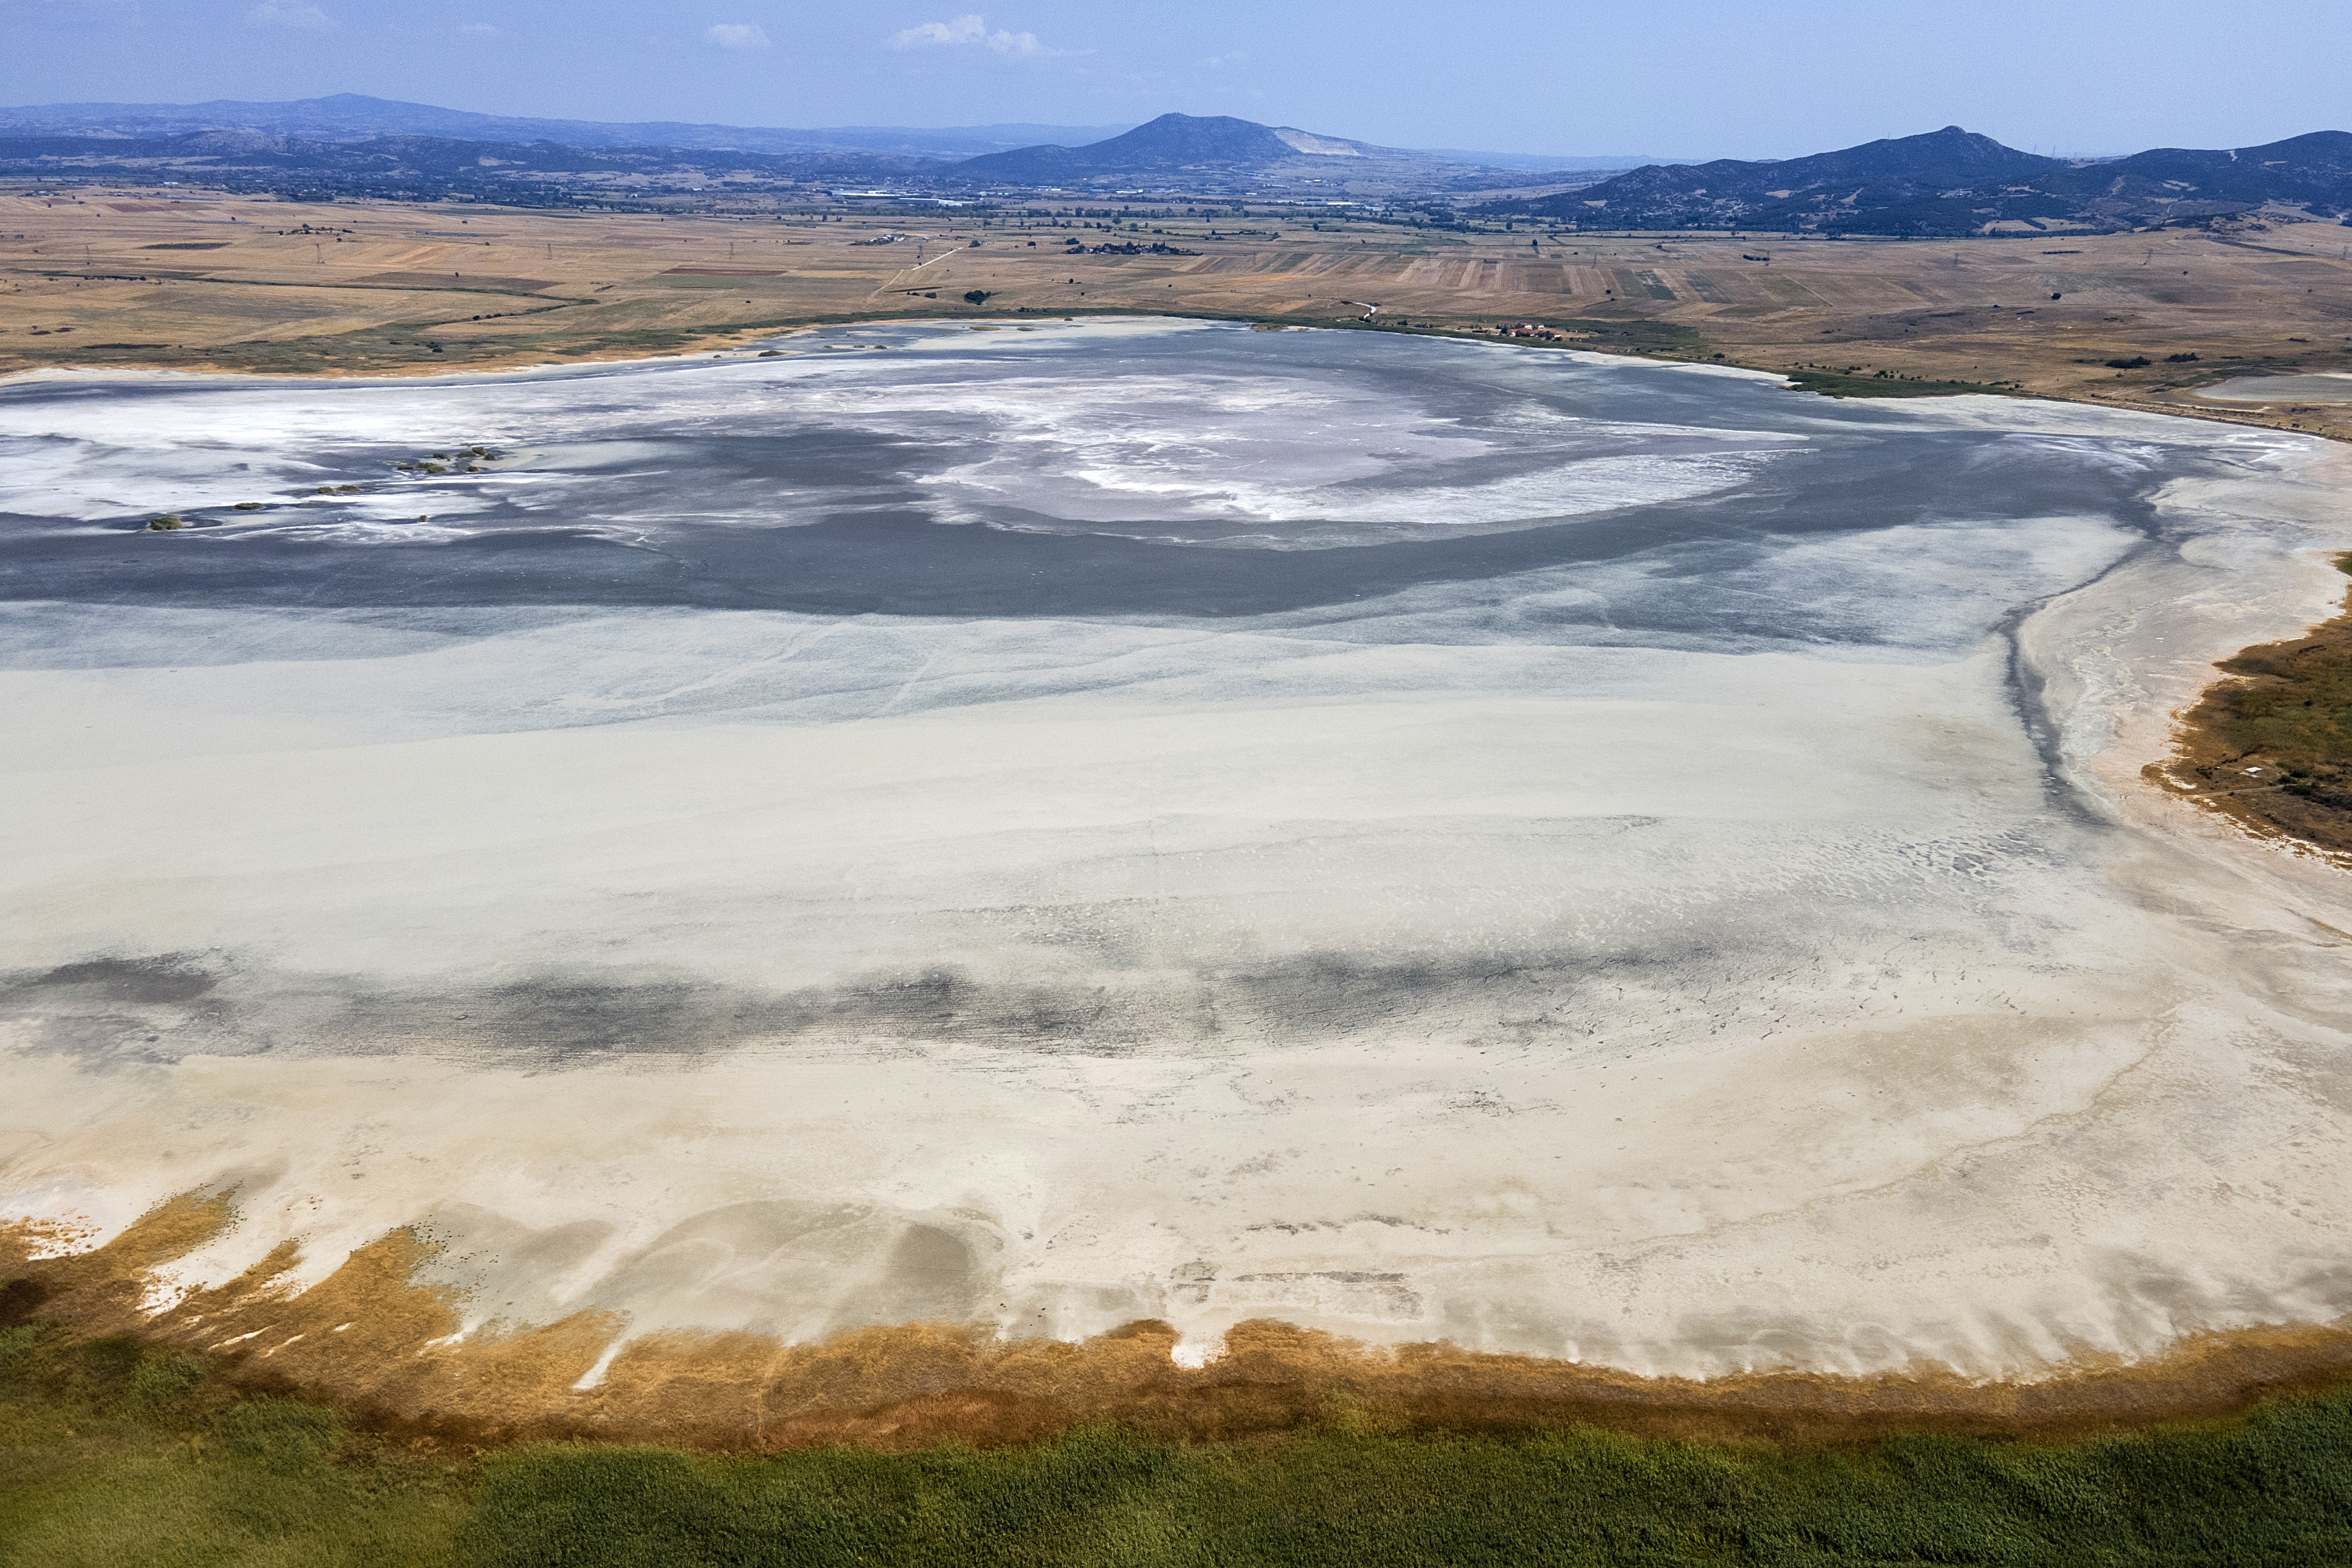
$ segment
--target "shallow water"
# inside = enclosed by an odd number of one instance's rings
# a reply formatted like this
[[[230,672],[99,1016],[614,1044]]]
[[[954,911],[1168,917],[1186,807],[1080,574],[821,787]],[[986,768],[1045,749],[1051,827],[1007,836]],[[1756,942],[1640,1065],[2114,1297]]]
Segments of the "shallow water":
[[[2033,1370],[2089,1349],[2142,1354],[2189,1331],[2343,1312],[2347,1006],[2340,885],[2137,802],[2129,751],[2214,656],[2326,612],[2308,552],[2347,532],[2307,442],[2273,433],[1985,399],[1840,403],[1742,373],[1433,340],[1130,320],[981,333],[927,325],[782,340],[786,354],[413,382],[41,379],[0,389],[7,775],[8,1208],[116,1227],[163,1193],[236,1180],[248,1222],[185,1270],[222,1278],[291,1235],[319,1272],[389,1225],[429,1219],[484,1321],[609,1307],[635,1327],[748,1327],[793,1338],[929,1316],[1068,1335],[1164,1316],[1200,1351],[1243,1317],[1696,1373],[1774,1365]],[[507,453],[483,474],[393,478],[388,464],[476,443]]]

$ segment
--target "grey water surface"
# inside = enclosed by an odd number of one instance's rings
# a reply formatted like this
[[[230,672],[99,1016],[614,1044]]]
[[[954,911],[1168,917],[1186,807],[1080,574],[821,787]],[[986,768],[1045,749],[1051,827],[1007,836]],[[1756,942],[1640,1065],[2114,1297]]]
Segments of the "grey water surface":
[[[1754,379],[1582,361],[1552,353],[1344,333],[1069,327],[1049,335],[868,329],[880,351],[772,361],[703,361],[499,378],[305,386],[295,428],[269,412],[286,394],[248,382],[27,383],[0,390],[1,459],[20,476],[0,490],[0,593],[16,600],[349,611],[649,606],[778,610],[815,615],[1231,618],[1345,608],[1411,589],[1546,579],[1595,583],[1592,601],[1522,612],[1501,635],[1906,641],[1916,632],[1843,598],[1848,580],[1774,570],[1792,547],[1825,538],[2088,517],[2147,538],[2151,492],[2204,460],[2141,444],[1936,427]],[[488,474],[412,480],[389,466],[459,442],[513,453]],[[173,535],[143,531],[163,508],[200,525]],[[77,432],[77,409],[106,402],[104,426]],[[302,494],[341,483],[368,486],[363,498]],[[232,498],[266,500],[268,513],[235,513]]]

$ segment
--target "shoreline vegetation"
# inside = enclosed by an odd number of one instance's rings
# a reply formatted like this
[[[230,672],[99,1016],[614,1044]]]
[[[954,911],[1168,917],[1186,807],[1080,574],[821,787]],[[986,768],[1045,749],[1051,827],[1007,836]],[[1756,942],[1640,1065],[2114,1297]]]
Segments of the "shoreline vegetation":
[[[2174,756],[2144,770],[2144,776],[2228,819],[2255,837],[2286,843],[2352,868],[2352,589],[2338,614],[2298,638],[2249,647],[2215,665],[2226,677],[2207,688],[2195,705],[2179,716]],[[2336,557],[2336,569],[2352,577],[2352,552]]]
[[[118,1336],[90,1338],[29,1323],[0,1331],[0,1561],[26,1568],[280,1562],[494,1568],[861,1563],[1185,1564],[1884,1564],[1887,1563],[2302,1565],[2352,1558],[2352,1391],[2279,1396],[2238,1418],[2043,1445],[1913,1433],[1836,1447],[1634,1438],[1578,1425],[1503,1432],[1402,1432],[1339,1393],[1278,1438],[1181,1444],[1100,1422],[1022,1447],[950,1444],[895,1454],[836,1446],[764,1455],[539,1440],[491,1450],[426,1448],[373,1433],[331,1406],[243,1390],[205,1360]]]
[[[662,1564],[1006,1563],[1643,1563],[2297,1564],[2352,1559],[2352,1333],[2322,1332],[2302,1374],[2218,1341],[2189,1353],[2171,1413],[2078,1421],[2068,1431],[2024,1421],[1955,1423],[1885,1407],[1865,1421],[1754,1423],[1740,1433],[1706,1421],[1612,1422],[1597,1407],[1538,1411],[1469,1396],[1417,1407],[1336,1364],[1309,1377],[1249,1350],[1186,1429],[1145,1407],[1012,1432],[930,1416],[1018,1409],[1021,1400],[946,1386],[787,1444],[743,1432],[688,1443],[400,1420],[379,1403],[338,1398],[269,1370],[276,1331],[231,1351],[191,1349],[235,1322],[187,1333],[97,1332],[110,1291],[147,1272],[89,1268],[121,1241],[84,1254],[18,1264],[0,1290],[0,1562],[32,1566],[292,1561],[521,1568]],[[197,1233],[208,1206],[182,1200],[126,1232]],[[676,1391],[679,1415],[726,1395],[709,1364]],[[1260,1340],[1319,1338],[1266,1324]],[[1148,1333],[1127,1343],[1168,1364]],[[873,1350],[872,1333],[836,1348]],[[472,1371],[495,1384],[496,1358]],[[2022,1406],[2028,1386],[1998,1391]]]
[[[1832,1443],[1874,1440],[1898,1430],[2051,1441],[2125,1431],[2168,1420],[2238,1417],[2271,1394],[2352,1385],[2352,1322],[2264,1327],[2191,1337],[2141,1363],[2094,1357],[2051,1375],[2006,1381],[1933,1368],[1857,1375],[1769,1371],[1700,1379],[1636,1374],[1540,1356],[1468,1351],[1446,1343],[1376,1347],[1269,1319],[1231,1328],[1223,1355],[1195,1369],[1175,1364],[1176,1329],[1147,1319],[1077,1342],[1000,1338],[994,1325],[929,1322],[849,1330],[818,1343],[789,1344],[752,1332],[627,1334],[624,1319],[592,1310],[547,1324],[468,1323],[462,1291],[415,1282],[439,1246],[404,1227],[353,1251],[322,1281],[297,1289],[299,1249],[285,1242],[235,1280],[174,1296],[165,1283],[178,1263],[239,1224],[234,1191],[169,1198],[97,1248],[36,1222],[0,1228],[0,1328],[38,1322],[80,1337],[124,1336],[161,1352],[205,1356],[239,1387],[337,1402],[372,1428],[424,1443],[470,1447],[537,1438],[656,1441],[721,1450],[848,1443],[877,1448],[1039,1441],[1097,1420],[1121,1420],[1166,1441],[1247,1440],[1310,1424],[1336,1390],[1403,1429],[1513,1430],[1582,1423],[1643,1437]]]

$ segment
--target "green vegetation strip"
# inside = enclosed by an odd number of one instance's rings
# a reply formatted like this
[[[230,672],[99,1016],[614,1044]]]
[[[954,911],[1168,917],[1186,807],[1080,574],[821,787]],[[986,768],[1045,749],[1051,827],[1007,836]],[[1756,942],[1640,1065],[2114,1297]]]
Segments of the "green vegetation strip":
[[[2240,757],[2260,756],[2294,779],[2313,781],[2285,788],[2307,795],[2328,794],[2332,804],[2352,810],[2352,629],[2339,620],[2296,642],[2249,650],[2219,664],[2227,674],[2256,679],[2219,687],[2209,696],[2210,721],[2218,736]],[[2352,555],[2340,559],[2338,568],[2352,574]]]
[[[713,1458],[658,1448],[532,1443],[475,1458],[418,1453],[356,1430],[336,1411],[290,1399],[247,1396],[203,1360],[121,1339],[79,1340],[53,1326],[0,1329],[0,1563],[11,1565],[363,1564],[683,1568],[740,1564],[1780,1564],[2293,1565],[2352,1563],[2352,1393],[2273,1401],[2244,1420],[2043,1447],[1917,1436],[1837,1450],[1649,1441],[1573,1428],[1507,1437],[1391,1434],[1339,1394],[1318,1428],[1268,1443],[1179,1447],[1094,1428],[1035,1448],[887,1454],[843,1449]]]
[[[677,353],[725,328],[680,329],[649,329],[465,337],[474,323],[438,319],[404,321],[335,334],[185,347],[150,343],[97,343],[55,346],[41,351],[44,358],[83,366],[190,366],[254,373],[308,374],[506,362],[518,359],[618,353],[648,356]],[[36,356],[20,348],[14,352],[28,361]]]
[[[2011,385],[1957,381],[1906,378],[1887,371],[1869,375],[1799,370],[1786,373],[1798,389],[1837,398],[1891,398],[1946,396],[1977,393],[1994,395],[2016,395],[2017,389]]]
[[[2177,782],[2200,789],[2208,803],[2266,828],[2339,853],[2352,853],[2352,593],[2347,593],[2344,612],[2297,640],[2251,647],[2216,665],[2231,678],[2212,686],[2182,719],[2180,754],[2171,768]],[[2336,569],[2352,576],[2352,553],[2336,558]]]

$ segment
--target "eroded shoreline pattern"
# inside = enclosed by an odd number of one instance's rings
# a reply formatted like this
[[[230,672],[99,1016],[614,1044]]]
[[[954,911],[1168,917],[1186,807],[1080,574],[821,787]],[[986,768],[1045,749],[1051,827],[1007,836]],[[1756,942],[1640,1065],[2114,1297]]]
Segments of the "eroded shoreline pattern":
[[[599,1376],[669,1334],[810,1345],[924,1320],[1066,1343],[1163,1321],[1178,1364],[1200,1365],[1241,1322],[1654,1375],[2033,1377],[2089,1356],[2156,1357],[2189,1336],[2336,1320],[2346,1311],[2343,893],[2306,867],[2250,860],[2136,798],[2136,737],[2191,692],[2199,662],[2312,620],[2313,554],[2345,533],[2313,443],[2160,419],[1979,400],[1889,410],[1799,399],[1761,378],[1466,346],[1103,322],[1016,336],[905,329],[887,353],[342,388],[152,382],[10,389],[10,705],[30,743],[10,776],[9,1212],[117,1233],[172,1193],[235,1191],[241,1223],[169,1264],[158,1303],[280,1259],[279,1286],[315,1284],[400,1226],[436,1239],[418,1277],[473,1337],[512,1324],[606,1323]],[[517,455],[478,476],[387,480],[384,464],[467,435]],[[136,535],[145,507],[224,508],[260,494],[270,510],[169,538]]]
[[[465,1448],[555,1437],[770,1452],[841,1444],[904,1450],[942,1443],[1034,1443],[1106,1419],[1168,1441],[1231,1441],[1316,1427],[1342,1410],[1371,1430],[1504,1432],[1578,1425],[1657,1437],[1819,1445],[1925,1430],[2047,1441],[2243,1414],[2262,1401],[2333,1387],[2352,1375],[2352,1333],[2340,1327],[2287,1326],[2194,1335],[2142,1362],[2103,1357],[2031,1381],[1971,1380],[1932,1366],[1853,1377],[1784,1371],[1713,1378],[1647,1377],[1553,1359],[1470,1352],[1448,1342],[1375,1347],[1271,1319],[1234,1324],[1214,1359],[1197,1368],[1177,1364],[1172,1324],[1140,1320],[1079,1342],[1000,1336],[985,1324],[924,1321],[850,1331],[803,1345],[746,1332],[629,1335],[625,1319],[591,1310],[538,1325],[502,1322],[463,1334],[464,1291],[417,1281],[445,1248],[423,1228],[404,1228],[351,1254],[328,1279],[298,1290],[285,1283],[296,1252],[283,1245],[236,1279],[158,1306],[157,1272],[237,1220],[231,1198],[186,1197],[165,1202],[101,1246],[60,1254],[40,1226],[19,1227],[0,1240],[14,1281],[0,1301],[0,1321],[48,1322],[89,1337],[129,1333],[155,1349],[194,1349],[243,1390],[330,1399],[373,1429],[425,1448]]]

